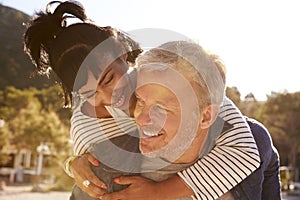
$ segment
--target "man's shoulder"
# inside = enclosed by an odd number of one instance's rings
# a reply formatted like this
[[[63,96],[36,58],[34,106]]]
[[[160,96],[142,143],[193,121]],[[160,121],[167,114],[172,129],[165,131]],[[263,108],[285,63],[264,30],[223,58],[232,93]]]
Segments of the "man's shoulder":
[[[261,123],[254,119],[250,118],[246,118],[246,120],[249,125],[254,138],[258,148],[260,155],[262,161],[267,157],[271,155],[275,152],[274,149],[273,143],[269,132],[265,126]]]
[[[249,126],[254,137],[257,137],[259,139],[265,139],[270,141],[271,143],[271,137],[267,129],[263,124],[256,120],[255,119],[246,117],[245,119]]]

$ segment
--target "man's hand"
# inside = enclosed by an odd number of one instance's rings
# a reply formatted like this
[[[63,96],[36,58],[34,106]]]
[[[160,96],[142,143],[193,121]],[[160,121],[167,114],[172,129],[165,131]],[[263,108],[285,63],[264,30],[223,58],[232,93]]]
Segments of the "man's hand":
[[[157,183],[151,180],[138,176],[122,176],[114,179],[114,182],[123,185],[130,185],[129,187],[118,192],[110,193],[111,194],[106,194],[100,199],[105,200],[129,200],[127,199],[134,200],[152,200],[161,199],[159,200],[165,199],[161,196],[160,191],[162,194],[163,190],[161,187],[159,190]]]
[[[75,184],[79,187],[85,192],[92,197],[97,198],[105,194],[105,190],[107,189],[107,186],[101,181],[97,178],[93,172],[90,167],[90,163],[91,164],[95,166],[99,166],[100,162],[93,156],[89,153],[84,154],[84,155],[76,157],[70,166],[72,172],[74,176]],[[87,180],[91,183],[87,186],[83,185],[83,181],[84,181]]]

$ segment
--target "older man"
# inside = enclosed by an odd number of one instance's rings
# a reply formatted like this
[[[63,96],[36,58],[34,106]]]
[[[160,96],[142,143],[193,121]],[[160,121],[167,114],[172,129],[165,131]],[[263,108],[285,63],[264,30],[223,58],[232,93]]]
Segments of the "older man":
[[[145,165],[151,165],[151,158],[157,162],[159,158],[163,163],[152,172],[143,175],[157,181],[165,178],[166,169],[174,173],[181,170],[194,163],[201,157],[207,154],[215,144],[220,143],[230,138],[222,137],[232,127],[218,116],[220,106],[223,102],[225,83],[225,73],[221,67],[216,65],[200,46],[191,42],[178,41],[168,43],[147,52],[139,59],[139,69],[136,93],[137,99],[135,114],[136,121],[140,128],[140,151],[150,159]],[[260,151],[261,167],[227,194],[220,198],[237,199],[280,199],[280,191],[278,173],[278,154],[273,146],[269,135],[262,125],[253,120],[247,120]],[[121,184],[133,184],[124,191],[104,196],[104,199],[138,199],[139,193],[138,187],[147,187],[152,182],[135,177],[121,177],[117,182]],[[234,157],[227,158],[238,165],[231,167],[237,170],[243,169],[243,162],[250,162],[246,159],[238,162]],[[207,166],[214,165],[222,153],[211,156],[207,161]],[[235,179],[229,173],[221,176],[230,179]],[[226,173],[233,169],[225,169]],[[190,180],[198,178],[190,176]],[[216,191],[207,191],[213,193]]]

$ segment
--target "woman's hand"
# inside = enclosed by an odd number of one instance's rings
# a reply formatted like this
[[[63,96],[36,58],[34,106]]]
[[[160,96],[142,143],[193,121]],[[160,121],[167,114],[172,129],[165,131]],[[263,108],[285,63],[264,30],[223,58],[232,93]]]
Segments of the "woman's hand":
[[[191,196],[193,195],[193,192],[184,182],[178,175],[175,175],[170,178],[161,182],[155,182],[151,180],[138,176],[122,176],[113,180],[120,185],[125,185],[129,184],[129,187],[121,191],[108,194],[104,194],[101,198],[103,200],[123,200],[127,199],[134,200],[168,200]]]
[[[81,156],[77,156],[71,164],[70,167],[73,174],[76,185],[89,195],[94,198],[98,198],[104,195],[107,188],[107,187],[102,181],[97,178],[91,169],[90,164],[94,165],[95,166],[99,166],[100,162],[92,155],[89,153],[87,153]],[[86,186],[82,183],[86,180],[87,180],[91,183],[87,186]]]
[[[159,193],[159,192],[163,193],[163,188],[158,189],[158,183],[148,179],[138,176],[122,176],[114,179],[114,182],[122,185],[126,185],[130,184],[130,186],[129,187],[118,192],[111,193],[109,194],[105,194],[102,198],[101,196],[101,200],[129,200],[127,199],[134,200],[152,200],[161,199],[159,200],[165,199],[160,196],[160,195],[164,195]]]

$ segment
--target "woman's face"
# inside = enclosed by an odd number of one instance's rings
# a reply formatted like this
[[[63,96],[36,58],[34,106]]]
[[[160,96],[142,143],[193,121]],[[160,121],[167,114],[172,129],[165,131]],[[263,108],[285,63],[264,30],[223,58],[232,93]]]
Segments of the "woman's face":
[[[88,79],[87,84],[82,87],[79,92],[89,103],[96,107],[99,106],[111,106],[122,109],[126,109],[128,107],[130,98],[133,92],[133,89],[128,80],[128,74],[126,73],[128,69],[128,65],[123,58],[119,58],[110,64],[96,79],[90,70],[88,73]]]

